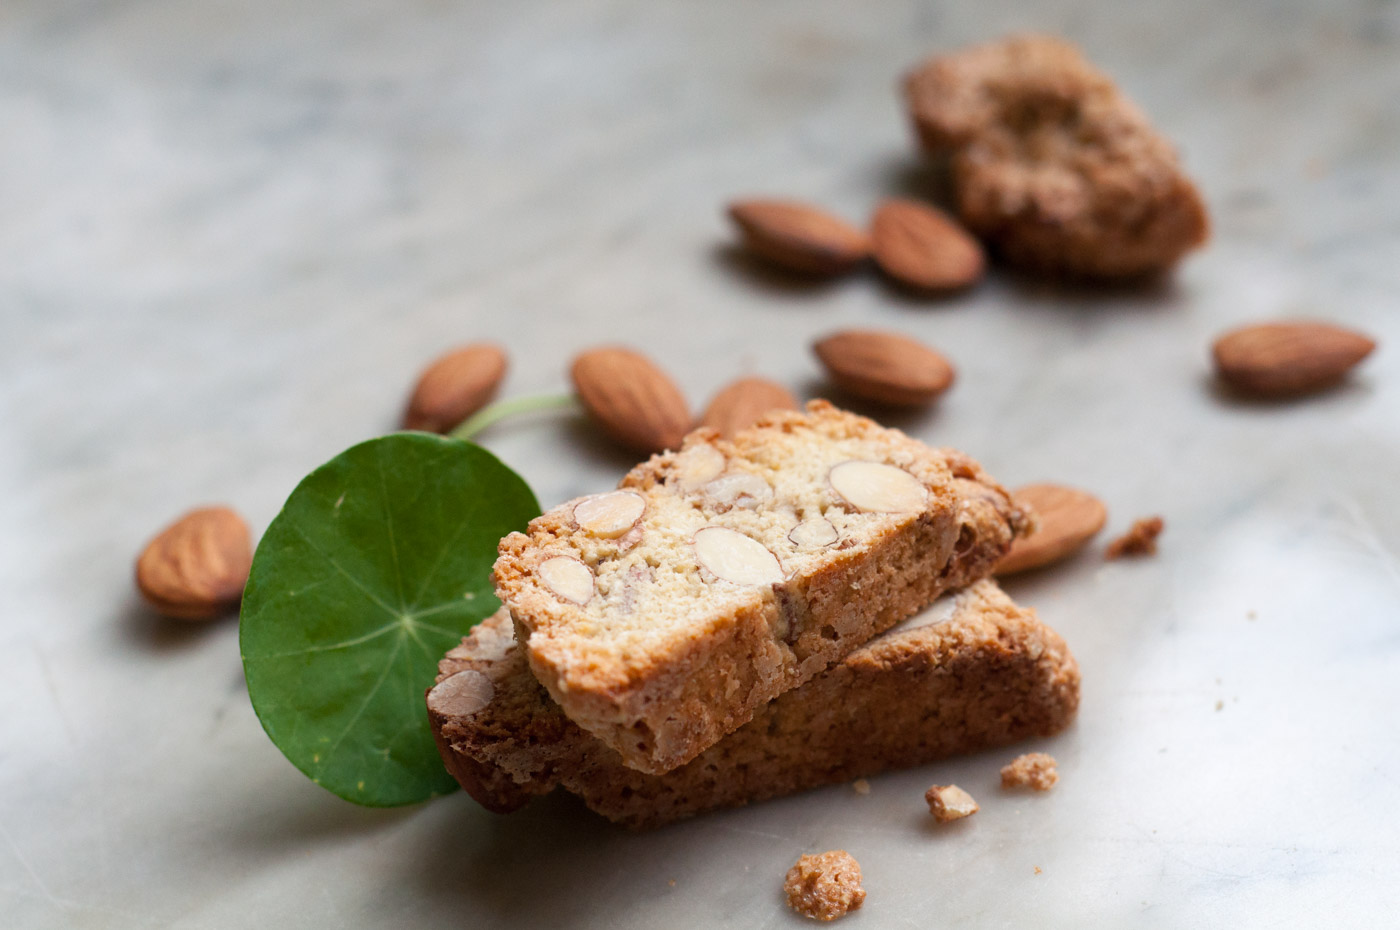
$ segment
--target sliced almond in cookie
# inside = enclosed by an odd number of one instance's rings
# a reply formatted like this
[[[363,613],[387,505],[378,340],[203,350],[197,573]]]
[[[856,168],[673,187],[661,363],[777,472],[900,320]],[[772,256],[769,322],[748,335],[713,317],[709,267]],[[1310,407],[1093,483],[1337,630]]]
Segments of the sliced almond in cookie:
[[[769,585],[781,583],[784,576],[778,559],[764,546],[746,535],[724,527],[705,527],[695,532],[693,544],[698,562],[719,579],[742,585]]]
[[[918,512],[928,504],[928,490],[920,481],[903,469],[887,464],[864,461],[848,461],[833,467],[828,474],[828,480],[834,490],[857,510],[866,512],[897,513]]]
[[[628,491],[614,491],[586,497],[576,505],[573,512],[575,522],[579,527],[592,535],[602,538],[617,538],[635,526],[645,510],[645,502],[641,495]]]
[[[723,512],[733,508],[754,509],[770,501],[773,496],[772,488],[763,478],[749,473],[734,472],[715,479],[704,486],[703,491],[704,496],[718,511]]]
[[[742,232],[746,246],[756,254],[790,270],[817,275],[834,275],[849,271],[869,255],[869,240],[862,231],[821,209],[795,201],[754,199],[731,203],[728,209],[729,215]]]
[[[475,714],[490,704],[494,696],[494,687],[487,675],[475,670],[464,670],[438,683],[428,692],[426,700],[430,710],[441,715],[468,716]]]
[[[673,483],[684,491],[695,490],[721,475],[726,466],[725,456],[712,445],[703,443],[690,446],[676,456],[671,474]]]
[[[788,535],[788,539],[796,546],[803,548],[820,548],[832,545],[839,539],[839,534],[835,527],[827,520],[819,516],[799,523]]]
[[[585,604],[592,598],[594,591],[594,580],[592,572],[579,560],[571,557],[559,556],[542,561],[536,570],[536,574],[545,587],[562,599],[581,605]]]
[[[1045,566],[1066,558],[1086,545],[1105,525],[1107,514],[1104,504],[1089,493],[1073,488],[1044,483],[1025,486],[1012,494],[1014,500],[1035,514],[1038,525],[1032,534],[1016,540],[994,570],[996,575],[1004,575]]]

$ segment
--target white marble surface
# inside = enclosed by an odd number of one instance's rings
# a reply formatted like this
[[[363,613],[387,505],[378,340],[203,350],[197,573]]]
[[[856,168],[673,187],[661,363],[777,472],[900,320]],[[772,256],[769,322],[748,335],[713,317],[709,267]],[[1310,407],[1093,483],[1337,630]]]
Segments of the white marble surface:
[[[848,926],[1394,926],[1400,873],[1400,490],[1400,9],[1394,2],[978,3],[538,3],[7,0],[0,8],[0,842],[0,922],[13,927],[798,927],[779,899],[780,876],[799,853],[844,846],[863,863],[870,899]],[[937,410],[894,421],[926,440],[965,447],[1008,483],[1062,479],[1102,494],[1115,532],[1143,513],[1164,513],[1169,525],[1159,558],[1104,565],[1092,551],[1061,570],[1007,586],[1068,638],[1084,669],[1079,723],[1044,746],[1061,759],[1062,783],[1047,797],[1003,796],[993,785],[1006,751],[873,779],[868,797],[841,786],[636,837],[613,829],[562,797],[502,819],[458,795],[406,811],[357,810],[305,781],[265,738],[246,700],[232,621],[193,631],[149,618],[131,594],[130,561],[149,533],[191,504],[225,499],[263,528],[301,474],[355,441],[390,428],[419,364],[456,340],[495,337],[512,350],[511,394],[559,389],[570,353],[605,339],[637,344],[674,372],[697,405],[729,377],[756,371],[816,391],[810,339],[849,324],[903,328],[945,349],[962,377]],[[808,289],[757,273],[728,251],[719,204],[746,191],[806,196],[858,218],[882,195],[920,186],[893,88],[896,73],[929,51],[1032,26],[1080,40],[1180,142],[1215,211],[1216,240],[1162,290],[1111,294],[1056,291],[997,275],[969,296],[935,306],[909,301],[868,276]],[[1294,406],[1255,405],[1218,396],[1206,375],[1208,339],[1236,321],[1301,312],[1341,320],[1377,334],[1384,346],[1346,387]],[[627,462],[567,420],[500,428],[484,441],[528,477],[546,504],[611,483]],[[950,829],[931,829],[920,794],[932,780],[959,782],[984,801],[980,815]]]

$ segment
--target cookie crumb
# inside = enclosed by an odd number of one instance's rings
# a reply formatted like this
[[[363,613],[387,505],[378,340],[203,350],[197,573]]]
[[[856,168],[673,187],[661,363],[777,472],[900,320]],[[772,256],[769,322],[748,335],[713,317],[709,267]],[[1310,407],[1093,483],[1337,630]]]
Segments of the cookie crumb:
[[[1126,534],[1110,542],[1105,552],[1105,559],[1113,560],[1126,556],[1141,556],[1154,555],[1157,550],[1156,540],[1164,528],[1165,524],[1162,516],[1152,516],[1137,520]]]
[[[980,808],[976,801],[966,791],[955,785],[933,785],[926,791],[925,799],[935,820],[942,823],[958,820],[976,813]]]
[[[1038,875],[1042,874],[1042,869],[1038,866],[1034,866],[1034,874]]]
[[[1218,712],[1224,709],[1224,700],[1217,700],[1215,706],[1215,710]]]
[[[1037,791],[1047,791],[1058,782],[1057,761],[1047,753],[1029,753],[1019,756],[1000,770],[1002,788],[1029,787]]]
[[[852,787],[855,792],[860,795],[869,795],[871,790],[871,786],[867,779],[862,778],[856,780],[852,783]]]
[[[799,914],[812,919],[827,921],[834,920],[861,906],[866,895],[861,883],[860,866],[845,850],[833,850],[817,855],[802,855],[787,873],[784,886],[789,905]]]

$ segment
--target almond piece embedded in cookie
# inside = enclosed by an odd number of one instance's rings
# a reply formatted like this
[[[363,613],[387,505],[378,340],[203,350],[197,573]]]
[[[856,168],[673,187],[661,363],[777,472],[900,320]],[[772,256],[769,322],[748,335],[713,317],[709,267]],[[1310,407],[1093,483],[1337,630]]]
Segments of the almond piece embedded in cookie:
[[[817,517],[799,523],[788,535],[789,540],[796,546],[800,548],[822,548],[832,545],[838,541],[839,534],[835,527],[826,519]]]
[[[1242,392],[1269,397],[1296,396],[1324,389],[1339,382],[1376,348],[1376,342],[1364,334],[1323,322],[1311,321],[1290,321],[1250,325],[1228,332],[1215,341],[1212,352],[1217,373],[1222,380]]]
[[[592,572],[580,561],[572,557],[560,556],[542,561],[535,572],[546,588],[562,599],[580,605],[587,604],[594,594],[594,580]]]
[[[1037,519],[1036,529],[1029,535],[1016,540],[1008,554],[999,562],[995,570],[996,575],[1005,575],[1043,567],[1067,558],[1085,546],[1105,525],[1108,511],[1100,500],[1084,491],[1054,484],[1043,483],[1026,486],[1012,493],[1013,499],[1034,513]]]
[[[746,535],[724,527],[705,527],[695,533],[693,543],[697,561],[715,576],[725,581],[743,585],[769,585],[781,583],[784,577],[780,564],[775,556],[764,546]]]
[[[764,415],[773,410],[797,410],[797,401],[783,385],[763,378],[751,377],[737,380],[726,386],[713,398],[702,417],[701,424],[717,430],[723,438],[731,439],[739,432],[752,426]]]
[[[881,270],[902,285],[916,290],[934,293],[965,289],[980,280],[985,270],[986,261],[980,242],[944,213],[933,206],[909,200],[892,199],[882,202],[872,219],[871,232],[874,257]]]
[[[622,536],[640,520],[645,510],[645,501],[639,494],[628,491],[613,491],[586,497],[576,505],[573,512],[575,522],[580,528],[597,537],[610,539]]]
[[[742,472],[736,472],[720,476],[704,486],[700,491],[713,508],[721,513],[735,508],[746,509],[755,509],[771,501],[773,494],[771,486],[762,478],[756,475]]]
[[[672,481],[677,488],[684,492],[697,490],[722,474],[726,466],[725,455],[709,443],[697,443],[687,447],[677,455],[672,473]]]
[[[864,512],[897,513],[919,512],[928,503],[928,489],[912,475],[900,468],[882,463],[863,461],[849,461],[835,466],[829,472],[828,479],[833,489],[856,509]]]
[[[494,696],[494,686],[487,676],[476,670],[464,670],[441,681],[428,692],[426,699],[429,710],[437,714],[468,717],[477,713],[489,705]]]
[[[939,353],[909,337],[898,333],[870,330],[846,330],[828,336],[814,344],[814,351],[832,379],[839,387],[862,399],[892,406],[922,406],[931,402],[951,386],[955,378],[955,371],[951,363]]]
[[[728,214],[741,231],[747,248],[759,256],[790,270],[812,275],[829,276],[850,271],[869,255],[869,240],[863,232],[843,220],[815,207],[795,201],[754,199],[735,202],[728,207]]]

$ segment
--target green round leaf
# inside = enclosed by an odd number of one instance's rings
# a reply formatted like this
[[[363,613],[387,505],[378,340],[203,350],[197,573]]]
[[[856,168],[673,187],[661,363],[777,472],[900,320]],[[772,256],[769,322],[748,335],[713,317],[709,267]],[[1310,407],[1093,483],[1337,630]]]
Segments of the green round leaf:
[[[487,451],[468,443],[422,433],[399,433],[358,444],[307,476],[294,491],[258,545],[241,608],[240,643],[250,700],[268,735],[293,764],[320,785],[347,800],[376,807],[408,804],[453,790],[457,786],[442,764],[427,721],[424,693],[434,680],[437,662],[473,625],[499,608],[488,577],[500,538],[539,514],[538,502],[523,480]]]

